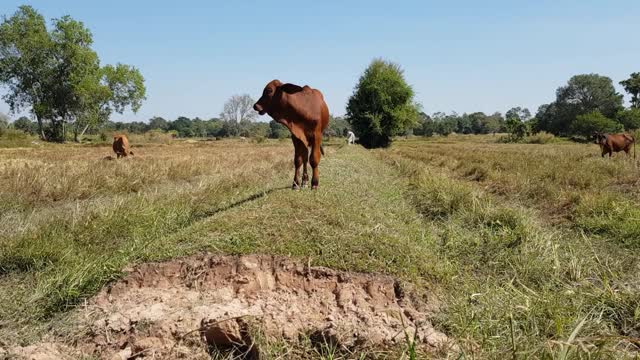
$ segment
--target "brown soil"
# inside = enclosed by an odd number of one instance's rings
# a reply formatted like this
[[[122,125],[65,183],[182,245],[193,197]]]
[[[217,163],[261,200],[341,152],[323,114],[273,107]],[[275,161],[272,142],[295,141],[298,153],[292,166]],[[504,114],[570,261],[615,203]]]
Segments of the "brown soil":
[[[48,342],[35,346],[10,349],[10,353],[37,360],[75,358],[82,354],[102,359],[165,358],[209,359],[208,350],[234,348],[246,358],[259,358],[259,346],[253,346],[256,332],[263,337],[296,341],[306,338],[313,344],[325,344],[350,349],[361,346],[381,348],[404,344],[406,331],[412,338],[415,330],[421,347],[434,348],[446,346],[448,337],[434,330],[428,319],[427,305],[411,299],[392,277],[342,272],[320,267],[311,267],[282,257],[256,256],[225,257],[202,255],[169,262],[145,264],[130,270],[125,278],[105,288],[85,306],[77,309],[74,318],[78,328],[86,328],[85,335],[66,344]]]

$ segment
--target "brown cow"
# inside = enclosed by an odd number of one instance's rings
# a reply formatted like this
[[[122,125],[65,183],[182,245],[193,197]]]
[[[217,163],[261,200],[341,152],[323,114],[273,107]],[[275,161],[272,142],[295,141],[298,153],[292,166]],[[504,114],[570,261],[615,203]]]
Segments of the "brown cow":
[[[112,147],[118,158],[123,157],[130,155],[134,155],[130,148],[129,143],[127,138],[125,134],[121,135],[114,135]]]
[[[321,92],[308,86],[301,87],[293,84],[283,84],[278,80],[273,80],[267,84],[260,99],[252,107],[261,115],[268,114],[277,122],[287,127],[291,133],[295,151],[294,159],[295,171],[292,189],[296,190],[306,186],[308,181],[307,162],[311,164],[313,172],[311,181],[312,189],[317,189],[319,182],[318,164],[324,151],[321,144],[322,140],[322,134],[328,125],[329,119],[329,111]],[[302,184],[300,183],[299,170],[303,166]],[[311,147],[311,153],[309,157],[309,147]]]
[[[632,143],[634,148],[634,158],[636,157],[635,150],[635,141],[634,137],[628,134],[623,133],[615,134],[599,133],[595,133],[594,135],[596,143],[600,146],[602,153],[602,158],[608,153],[610,158],[612,156],[612,152],[617,152],[624,151],[628,156],[629,154]]]

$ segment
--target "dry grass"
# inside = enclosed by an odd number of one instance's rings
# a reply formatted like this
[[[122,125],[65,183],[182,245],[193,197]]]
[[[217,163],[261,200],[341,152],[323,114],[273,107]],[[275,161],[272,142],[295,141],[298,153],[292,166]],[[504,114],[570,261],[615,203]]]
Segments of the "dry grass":
[[[27,343],[37,340],[50,327],[61,327],[69,310],[120,274],[127,264],[172,258],[204,250],[224,254],[264,253],[294,256],[339,269],[393,274],[418,289],[421,294],[439,298],[444,308],[434,321],[457,341],[461,351],[428,356],[456,358],[631,358],[636,354],[640,332],[640,264],[633,252],[640,246],[639,172],[634,163],[622,157],[600,159],[597,146],[555,142],[544,144],[496,144],[497,136],[453,136],[429,140],[400,140],[390,149],[370,152],[356,146],[329,146],[321,165],[320,191],[290,192],[292,146],[290,141],[243,142],[239,141],[172,141],[170,145],[148,142],[133,148],[137,156],[119,161],[102,160],[112,152],[108,146],[54,145],[0,149],[0,301],[0,342]],[[406,354],[369,349],[348,353],[264,339],[268,358],[397,358]]]
[[[439,284],[445,287],[447,309],[441,319],[441,325],[459,340],[465,355],[474,358],[634,358],[638,349],[640,302],[640,278],[637,270],[640,264],[629,247],[636,249],[640,244],[638,193],[626,189],[635,187],[639,173],[633,161],[624,158],[600,159],[596,146],[572,144],[536,145],[497,144],[487,140],[492,137],[453,138],[430,141],[400,142],[389,151],[378,152],[378,156],[406,176],[410,184],[412,201],[437,239],[432,250],[439,254]]]

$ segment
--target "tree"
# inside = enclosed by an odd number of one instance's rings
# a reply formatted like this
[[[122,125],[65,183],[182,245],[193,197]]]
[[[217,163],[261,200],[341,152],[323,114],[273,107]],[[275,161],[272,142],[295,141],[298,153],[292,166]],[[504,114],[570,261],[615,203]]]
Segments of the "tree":
[[[168,122],[164,118],[156,116],[153,116],[149,121],[149,127],[152,129],[168,130]]]
[[[194,132],[192,128],[192,121],[188,117],[180,116],[174,121],[170,123],[168,129],[176,131],[179,137],[194,137]]]
[[[422,135],[428,137],[430,137],[434,135],[437,131],[437,123],[428,115],[424,113],[420,113],[423,120],[422,125]]]
[[[198,117],[195,118],[191,120],[191,129],[193,136],[198,137],[207,137],[207,126],[205,122],[206,121],[204,121]]]
[[[534,118],[537,120],[537,131],[546,131],[554,134],[558,134],[566,127],[563,123],[563,119],[560,118],[556,103],[554,101],[553,103],[540,105]]]
[[[270,128],[268,137],[270,138],[277,139],[286,138],[290,136],[290,133],[288,129],[283,125],[273,120],[272,119],[269,123],[269,128]]]
[[[220,119],[216,118],[211,118],[206,122],[207,134],[208,137],[214,137],[221,136],[221,131],[223,126],[223,122]]]
[[[577,116],[571,126],[573,133],[588,138],[595,132],[620,132],[624,127],[619,123],[606,117],[598,111],[594,111],[590,113]]]
[[[253,104],[256,102],[247,94],[242,95],[233,95],[224,105],[223,110],[220,115],[221,119],[224,121],[234,121],[238,123],[245,121],[254,121],[257,117],[257,113],[253,109]]]
[[[475,134],[485,134],[489,132],[485,129],[485,124],[487,120],[487,115],[482,112],[477,112],[473,113],[468,115],[468,116],[470,123],[472,132]]]
[[[494,134],[500,131],[504,124],[504,120],[501,113],[498,112],[486,117],[483,122],[483,129],[488,135],[489,133]]]
[[[268,123],[262,122],[257,122],[255,123],[251,123],[248,129],[248,136],[254,138],[265,138],[269,135],[270,131],[270,126]]]
[[[528,108],[522,108],[518,106],[519,107],[514,107],[507,111],[505,115],[506,120],[513,119],[515,119],[519,121],[524,122],[528,121],[531,117],[531,114]]]
[[[626,130],[631,130],[640,129],[640,108],[631,108],[629,109],[620,110],[616,116],[617,121],[623,125]]]
[[[640,108],[640,72],[635,72],[630,75],[630,78],[622,81],[620,83],[624,88],[626,92],[628,92],[632,96],[631,103],[631,107],[636,108]]]
[[[406,83],[400,66],[391,62],[380,59],[375,59],[362,74],[352,96],[348,99],[347,112],[348,120],[354,130],[358,135],[360,143],[367,148],[385,147],[390,145],[393,136],[403,133],[406,129],[412,127],[416,123],[419,107],[413,101],[414,93],[412,88]]]
[[[24,132],[33,135],[37,132],[37,124],[35,124],[28,118],[24,116],[18,118],[13,124],[14,129],[23,131]]]
[[[442,112],[438,112],[433,114],[432,118],[436,125],[436,132],[443,136],[447,136],[456,130],[458,125],[458,116],[455,112],[450,115],[446,115],[446,114]]]
[[[329,125],[325,131],[325,135],[332,137],[343,137],[350,128],[350,125],[348,121],[342,117],[335,117],[332,115],[330,115]]]
[[[569,135],[574,134],[572,124],[577,116],[591,113],[597,111],[607,118],[613,118],[622,107],[623,97],[616,91],[610,78],[596,74],[585,74],[573,76],[566,85],[557,89],[555,102],[540,107],[536,116],[538,129],[550,132],[556,135]]]
[[[458,115],[454,113],[448,116],[451,118],[455,118],[456,125],[455,132],[461,134],[468,134],[472,133],[471,121],[467,114],[465,113],[461,115]]]
[[[30,6],[21,6],[11,18],[5,18],[0,27],[0,84],[4,85],[8,90],[4,97],[13,113],[29,107],[37,121],[40,135],[43,140],[64,141],[67,123],[73,123],[76,140],[82,127],[82,134],[90,126],[107,121],[113,111],[121,113],[129,106],[136,113],[145,97],[144,79],[138,70],[126,65],[121,65],[100,67],[98,55],[91,48],[93,41],[91,32],[82,23],[67,16],[53,20],[52,29],[48,31],[43,17]]]
[[[506,128],[510,135],[510,141],[521,141],[524,137],[528,135],[529,131],[526,123],[514,117],[506,119]]]

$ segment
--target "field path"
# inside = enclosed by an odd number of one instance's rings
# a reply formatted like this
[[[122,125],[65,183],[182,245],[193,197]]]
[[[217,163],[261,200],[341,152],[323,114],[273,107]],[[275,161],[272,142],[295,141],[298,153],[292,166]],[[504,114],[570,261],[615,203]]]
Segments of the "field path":
[[[288,188],[290,180],[284,182],[279,178],[277,183],[268,184],[266,189],[247,196],[248,201],[240,200],[207,218],[180,232],[163,239],[158,246],[172,247],[190,253],[198,248],[216,252],[238,254],[258,253],[310,258],[313,264],[328,266],[343,270],[372,271],[414,277],[423,274],[428,251],[427,235],[414,208],[407,200],[404,193],[406,186],[393,170],[364,149],[354,146],[331,150],[320,164],[321,180],[319,191],[293,191]],[[287,171],[285,175],[291,175],[292,171]]]

